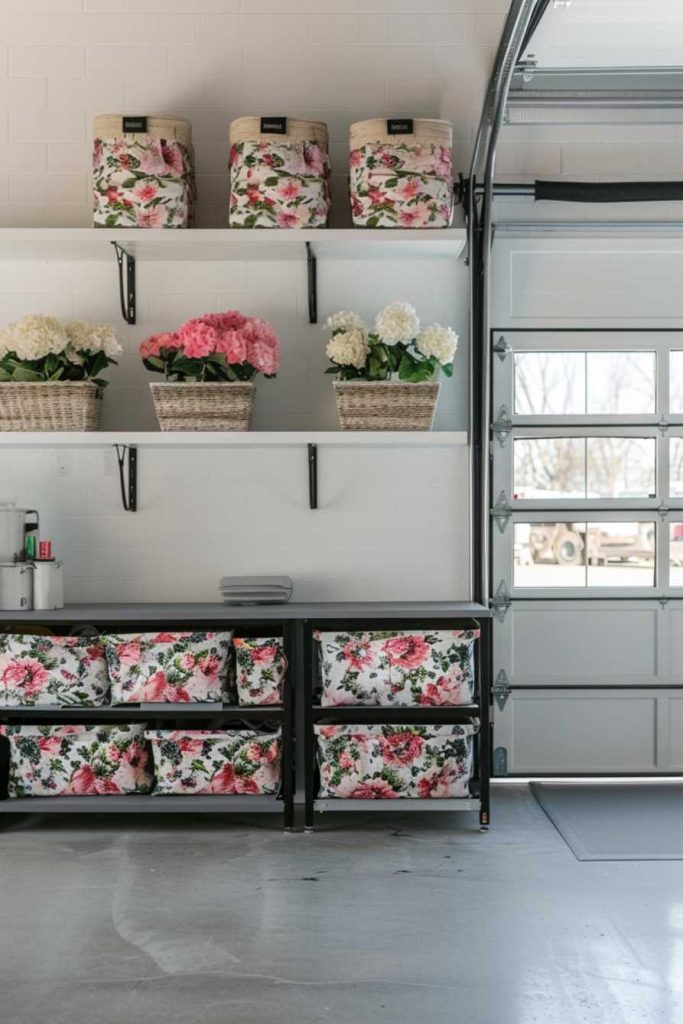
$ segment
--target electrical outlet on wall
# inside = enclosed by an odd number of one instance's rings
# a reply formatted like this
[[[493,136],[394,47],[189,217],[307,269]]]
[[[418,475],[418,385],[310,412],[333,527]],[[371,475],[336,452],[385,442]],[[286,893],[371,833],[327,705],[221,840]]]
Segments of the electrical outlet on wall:
[[[74,470],[74,453],[70,452],[58,452],[55,456],[55,467],[57,475],[71,475]]]

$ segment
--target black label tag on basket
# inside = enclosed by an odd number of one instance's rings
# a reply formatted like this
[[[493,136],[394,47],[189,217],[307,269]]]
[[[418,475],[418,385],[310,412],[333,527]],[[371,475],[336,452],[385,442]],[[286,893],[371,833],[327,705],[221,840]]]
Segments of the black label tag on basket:
[[[147,133],[148,128],[147,125],[148,120],[147,116],[124,116],[122,119],[122,131],[124,134],[129,133]]]
[[[400,118],[396,119],[387,119],[387,134],[393,135],[410,134],[414,134],[413,119],[411,118]]]
[[[287,117],[261,117],[260,122],[260,130],[262,134],[286,134],[287,130]]]

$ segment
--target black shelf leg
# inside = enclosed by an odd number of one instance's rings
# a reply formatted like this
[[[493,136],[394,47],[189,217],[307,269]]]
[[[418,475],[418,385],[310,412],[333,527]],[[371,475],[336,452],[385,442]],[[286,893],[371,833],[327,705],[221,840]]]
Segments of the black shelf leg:
[[[313,713],[313,704],[316,681],[316,660],[314,656],[314,647],[311,622],[304,622],[304,669],[303,674],[304,726],[305,730],[304,741],[305,773],[305,832],[312,832],[314,825],[314,808],[316,777],[316,741],[314,732]]]
[[[295,756],[294,715],[295,681],[299,674],[298,653],[296,649],[295,624],[287,620],[282,622],[283,643],[288,669],[284,685],[282,729],[282,789],[284,824],[285,831],[289,832],[294,830]]]
[[[490,822],[491,733],[492,729],[491,711],[492,623],[490,619],[482,619],[480,625],[480,636],[478,657],[476,661],[478,666],[478,681],[480,712],[479,753],[480,817],[480,829],[487,832]]]
[[[118,267],[121,310],[124,321],[131,326],[136,323],[136,264],[135,257],[122,248],[117,242],[113,241]]]
[[[308,447],[309,492],[309,508],[316,511],[318,507],[318,468],[317,445],[309,442]]]
[[[317,304],[317,260],[315,256],[310,242],[306,242],[307,269],[308,281],[308,299],[309,323],[314,324],[318,323]]]

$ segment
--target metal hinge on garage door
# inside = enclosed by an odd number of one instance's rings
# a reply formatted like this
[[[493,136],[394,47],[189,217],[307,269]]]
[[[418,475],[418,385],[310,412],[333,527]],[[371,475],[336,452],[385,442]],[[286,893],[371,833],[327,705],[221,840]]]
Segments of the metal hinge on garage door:
[[[503,622],[508,611],[511,606],[511,596],[505,581],[501,580],[494,594],[489,603],[494,617],[499,622]]]
[[[503,711],[505,707],[512,690],[511,684],[509,678],[504,670],[500,670],[497,675],[493,686],[491,690],[491,693],[499,710]]]

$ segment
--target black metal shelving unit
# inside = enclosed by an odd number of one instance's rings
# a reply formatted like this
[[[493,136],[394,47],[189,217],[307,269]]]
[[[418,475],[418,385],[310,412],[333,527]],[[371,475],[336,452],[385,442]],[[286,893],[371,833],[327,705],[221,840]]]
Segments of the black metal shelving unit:
[[[326,619],[321,616],[305,623],[304,648],[304,672],[305,823],[305,831],[313,831],[316,813],[354,811],[478,811],[481,831],[486,831],[490,823],[491,725],[491,693],[489,659],[491,623],[487,613],[479,613],[476,619],[451,616],[420,618],[417,604],[414,615],[400,618]],[[318,658],[313,634],[316,629],[339,631],[434,628],[438,621],[438,626],[452,628],[480,628],[480,638],[475,649],[475,683],[476,703],[454,707],[389,707],[369,706],[324,707],[319,704],[318,695],[320,686]],[[403,798],[398,800],[340,799],[318,799],[319,776],[314,725],[321,722],[329,724],[367,724],[444,725],[470,722],[474,719],[479,720],[479,731],[475,739],[474,771],[470,784],[470,796],[462,798],[436,799]]]
[[[289,832],[294,826],[294,676],[297,671],[296,624],[289,619],[276,618],[272,614],[262,615],[259,608],[231,609],[224,605],[202,606],[167,605],[160,606],[92,606],[81,606],[50,612],[8,613],[1,623],[5,629],[47,626],[57,631],[71,633],[139,632],[165,628],[184,630],[235,628],[240,635],[257,635],[266,629],[281,636],[290,668],[285,682],[282,705],[253,707],[223,704],[173,704],[59,708],[41,707],[0,707],[0,722],[10,724],[61,724],[145,722],[152,728],[173,725],[180,728],[280,725],[282,737],[282,762],[281,789],[278,796],[218,795],[157,796],[153,794],[0,799],[0,814],[69,813],[118,813],[143,815],[162,813],[269,813],[282,815],[284,829]]]

